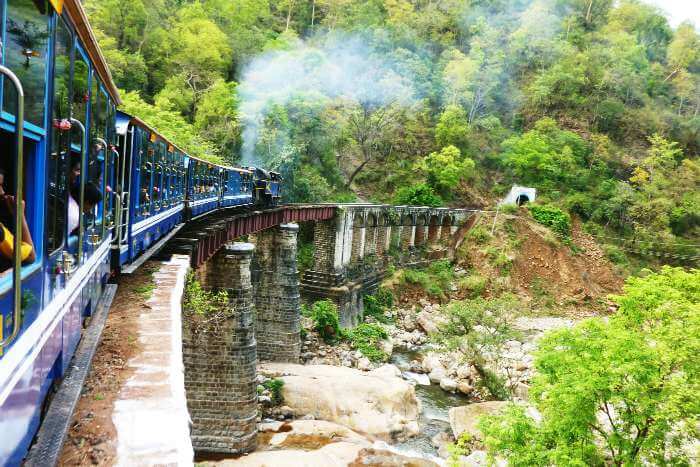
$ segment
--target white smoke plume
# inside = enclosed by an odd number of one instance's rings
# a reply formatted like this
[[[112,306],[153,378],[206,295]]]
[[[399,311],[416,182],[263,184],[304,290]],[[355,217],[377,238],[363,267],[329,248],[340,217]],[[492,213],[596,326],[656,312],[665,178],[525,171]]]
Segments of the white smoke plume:
[[[266,53],[255,58],[243,71],[239,88],[240,108],[244,126],[241,162],[245,165],[253,165],[259,160],[254,153],[264,119],[271,106],[286,104],[302,95],[318,100],[338,98],[356,102],[368,106],[380,106],[389,104],[410,106],[416,97],[411,77],[397,74],[387,59],[377,54],[358,37],[349,35],[324,36],[319,42],[297,40],[291,49]]]

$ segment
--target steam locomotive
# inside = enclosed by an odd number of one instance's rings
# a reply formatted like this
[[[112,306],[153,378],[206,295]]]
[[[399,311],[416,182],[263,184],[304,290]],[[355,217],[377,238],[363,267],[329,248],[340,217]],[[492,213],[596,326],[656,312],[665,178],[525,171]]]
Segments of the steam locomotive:
[[[0,146],[4,152],[0,162],[0,429],[0,465],[20,465],[40,425],[43,406],[52,387],[64,377],[82,335],[83,325],[99,304],[110,276],[146,258],[182,224],[218,210],[249,206],[258,208],[273,206],[280,201],[282,180],[279,174],[254,167],[234,168],[193,158],[139,118],[116,110],[120,97],[79,0],[0,0],[0,15],[2,64],[0,68]]]

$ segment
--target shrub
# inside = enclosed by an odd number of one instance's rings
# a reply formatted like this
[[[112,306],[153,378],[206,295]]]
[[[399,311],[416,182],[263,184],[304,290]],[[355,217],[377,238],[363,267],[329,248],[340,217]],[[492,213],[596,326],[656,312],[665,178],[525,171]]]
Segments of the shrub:
[[[478,244],[485,244],[491,239],[491,235],[487,228],[483,226],[479,225],[474,227],[467,232],[467,238],[474,240]]]
[[[426,268],[418,269],[408,269],[403,271],[403,277],[406,282],[419,285],[429,294],[436,297],[444,297],[454,279],[454,270],[452,265],[449,260],[440,260],[432,263]]]
[[[314,256],[314,243],[301,243],[297,251],[297,265],[299,271],[305,271],[313,266]]]
[[[459,288],[469,290],[471,298],[475,298],[482,295],[486,288],[488,282],[487,278],[476,273],[474,273],[460,279],[459,284]]]
[[[604,245],[603,249],[606,256],[610,261],[616,264],[627,264],[627,258],[623,250],[618,247],[614,245]]]
[[[337,305],[329,300],[322,300],[314,303],[310,311],[310,316],[314,324],[314,328],[324,340],[327,343],[331,343],[338,339],[341,335],[339,320],[339,314]]]
[[[438,207],[443,205],[443,200],[434,191],[430,186],[424,183],[420,183],[407,187],[400,188],[397,192],[394,199],[394,204],[401,205],[427,206],[434,207]]]
[[[502,213],[507,214],[515,214],[518,212],[519,208],[518,204],[512,203],[507,203],[509,204],[505,204],[501,205],[499,209]]]
[[[192,312],[199,315],[209,315],[225,309],[228,305],[228,295],[226,291],[210,292],[203,289],[200,283],[196,278],[194,273],[190,272],[187,277],[183,301],[183,307]]]
[[[263,382],[263,387],[269,390],[271,394],[271,400],[274,405],[279,405],[283,402],[283,398],[282,391],[284,385],[284,381],[280,379],[271,379]]]
[[[365,295],[363,298],[364,312],[364,316],[368,316],[373,318],[377,321],[383,323],[388,323],[394,321],[385,315],[387,308],[380,303],[377,296],[369,295]]]
[[[528,208],[533,218],[539,223],[551,229],[562,238],[569,238],[571,233],[571,219],[569,214],[552,205],[531,205]]]
[[[383,287],[379,287],[375,296],[377,300],[378,304],[386,309],[391,309],[394,304],[394,297],[392,292],[388,289]]]
[[[350,341],[353,347],[357,349],[366,357],[372,361],[378,362],[387,360],[388,356],[379,346],[380,341],[388,338],[388,334],[380,325],[371,323],[363,323],[352,329],[345,332],[346,336]]]

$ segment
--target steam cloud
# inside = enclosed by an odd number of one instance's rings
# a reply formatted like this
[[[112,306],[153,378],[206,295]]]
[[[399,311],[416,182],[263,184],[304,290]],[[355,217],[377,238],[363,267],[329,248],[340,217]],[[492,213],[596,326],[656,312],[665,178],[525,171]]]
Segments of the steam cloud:
[[[271,106],[287,104],[293,99],[303,96],[310,99],[320,100],[337,98],[354,101],[369,106],[379,106],[387,104],[410,105],[414,102],[415,92],[411,77],[399,74],[393,70],[389,61],[373,52],[359,37],[344,35],[325,38],[319,45],[299,40],[291,49],[266,53],[254,59],[244,70],[239,88],[240,108],[244,126],[241,162],[245,165],[254,165],[259,161],[254,152],[265,117]]]

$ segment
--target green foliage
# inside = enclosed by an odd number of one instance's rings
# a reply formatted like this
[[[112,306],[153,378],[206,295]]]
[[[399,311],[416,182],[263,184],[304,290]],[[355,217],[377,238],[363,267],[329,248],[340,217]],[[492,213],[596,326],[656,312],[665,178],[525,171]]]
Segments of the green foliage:
[[[420,183],[411,186],[407,186],[399,189],[394,198],[394,204],[402,205],[438,207],[442,205],[443,201],[428,184]]]
[[[322,300],[314,303],[311,308],[309,314],[314,324],[314,328],[324,340],[327,344],[334,342],[341,337],[341,331],[339,321],[339,313],[337,305],[333,302],[329,300]]]
[[[206,316],[226,310],[228,306],[228,296],[227,292],[222,290],[217,292],[212,292],[204,290],[193,272],[189,272],[187,276],[183,300],[183,308],[192,312],[198,315]]]
[[[539,223],[549,228],[562,238],[569,238],[571,234],[571,219],[569,214],[554,206],[550,205],[529,205],[528,208],[533,218]]]
[[[281,405],[284,401],[282,392],[284,385],[284,381],[281,379],[274,378],[268,380],[263,383],[263,387],[269,390],[271,394],[271,400],[273,405]]]
[[[531,392],[531,399],[542,415],[542,422],[534,422],[521,407],[513,406],[503,415],[487,417],[480,425],[491,454],[504,457],[513,465],[600,465],[606,457],[613,465],[666,464],[670,460],[677,465],[688,465],[688,453],[681,447],[698,436],[697,423],[700,413],[700,363],[697,357],[700,351],[700,341],[692,337],[700,334],[700,271],[665,267],[659,272],[628,279],[622,296],[613,297],[619,306],[618,312],[607,320],[597,318],[586,320],[572,328],[550,332],[540,341],[535,363],[537,370]]]
[[[417,167],[426,173],[429,183],[445,196],[450,197],[461,181],[466,181],[474,175],[475,164],[471,159],[462,157],[460,150],[456,147],[451,145],[443,148],[438,152],[434,152],[420,161]]]
[[[389,310],[390,308],[381,303],[380,300],[379,295],[374,296],[372,295],[366,295],[363,297],[364,315],[366,317],[371,317],[378,322],[387,324],[393,322],[393,318],[385,316],[385,312]]]
[[[303,272],[313,266],[314,258],[314,251],[315,251],[313,243],[300,243],[297,250],[297,262],[298,270]]]
[[[389,357],[380,347],[380,342],[387,339],[388,335],[384,328],[377,324],[371,323],[363,323],[354,328],[344,332],[345,336],[351,343],[353,348],[357,349],[367,358],[375,362],[386,361]]]
[[[459,467],[461,462],[460,457],[470,455],[475,440],[469,434],[465,432],[458,437],[455,443],[449,444],[447,448],[449,454],[448,465],[451,467]]]
[[[491,234],[488,229],[488,228],[482,225],[477,225],[470,229],[467,234],[467,238],[471,239],[478,244],[485,244],[492,238]]]
[[[405,282],[418,285],[430,295],[441,298],[445,296],[449,289],[454,279],[454,269],[449,260],[441,260],[431,263],[427,268],[415,269],[404,269],[402,277]]]
[[[445,321],[439,325],[439,332],[431,337],[442,347],[447,350],[460,352],[464,358],[472,362],[479,372],[481,377],[480,384],[489,390],[493,397],[501,400],[510,397],[504,385],[505,381],[485,367],[485,355],[498,355],[504,344],[518,336],[518,332],[513,327],[513,322],[521,305],[514,295],[504,294],[497,298],[491,299],[477,298],[460,301],[454,301],[443,307],[441,311]]]
[[[468,290],[470,298],[475,298],[481,296],[485,291],[489,279],[477,273],[472,273],[460,279],[458,283],[458,287],[463,290]]]

